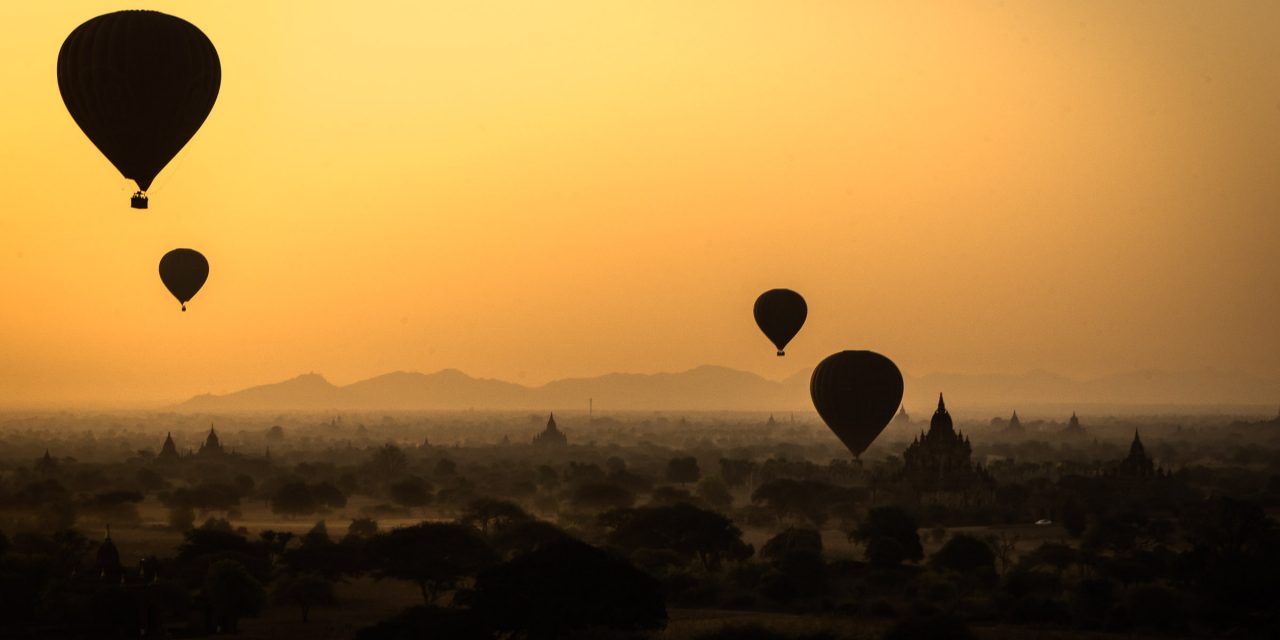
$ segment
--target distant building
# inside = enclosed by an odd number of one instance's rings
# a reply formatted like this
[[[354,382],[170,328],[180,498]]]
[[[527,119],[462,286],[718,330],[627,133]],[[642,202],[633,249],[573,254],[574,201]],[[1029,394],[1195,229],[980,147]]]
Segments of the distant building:
[[[911,425],[911,418],[905,409],[905,405],[903,405],[895,418],[895,423],[900,426]]]
[[[1082,437],[1087,435],[1087,431],[1081,426],[1079,419],[1075,412],[1073,412],[1070,418],[1067,426],[1061,433],[1061,435],[1069,437]]]
[[[201,445],[197,455],[204,457],[220,456],[226,453],[222,446],[218,437],[212,425],[210,431],[206,439],[205,443]]]
[[[564,433],[558,430],[553,412],[549,417],[545,430],[534,437],[532,444],[543,446],[562,446],[567,444],[567,438]]]
[[[180,455],[173,440],[170,431],[167,435],[157,459],[159,461],[175,461],[179,459]]]
[[[118,551],[110,535],[110,530],[108,525],[103,542],[98,546],[95,569],[99,572],[99,577],[109,580],[118,580],[121,576],[122,568]]]
[[[915,438],[903,454],[903,479],[928,501],[952,501],[957,496],[961,502],[968,503],[980,498],[992,484],[990,477],[980,465],[976,465],[971,461],[972,451],[969,438],[954,429],[953,421],[940,394],[938,406],[931,420],[929,431]]]
[[[776,422],[773,414],[770,414],[765,426],[768,427],[772,427],[776,426]]]
[[[1015,409],[1012,414],[1004,433],[1017,434],[1022,434],[1025,430]]]
[[[1135,429],[1135,435],[1128,456],[1119,463],[1114,471],[1115,475],[1126,478],[1143,479],[1163,475],[1163,470],[1155,466],[1153,461],[1146,453],[1138,432]]]
[[[34,466],[35,471],[41,474],[50,474],[56,471],[58,467],[57,461],[51,457],[48,448],[41,458],[37,460]]]

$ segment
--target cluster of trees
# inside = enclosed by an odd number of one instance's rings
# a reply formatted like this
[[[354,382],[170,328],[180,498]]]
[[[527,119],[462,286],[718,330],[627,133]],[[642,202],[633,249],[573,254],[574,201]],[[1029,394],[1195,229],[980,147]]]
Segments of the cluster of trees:
[[[915,638],[920,621],[963,635],[965,623],[1038,625],[1064,628],[1211,635],[1232,627],[1264,636],[1275,628],[1278,533],[1266,510],[1280,506],[1280,471],[1274,458],[1250,458],[1249,466],[1179,467],[1170,474],[1139,480],[1111,475],[1101,461],[1058,464],[1008,459],[988,465],[996,481],[986,501],[951,503],[914,493],[897,479],[900,459],[815,463],[800,445],[722,448],[702,439],[681,450],[642,442],[629,447],[465,448],[387,444],[290,450],[292,431],[271,429],[262,436],[273,444],[271,456],[191,457],[166,466],[143,454],[115,462],[25,461],[0,476],[0,564],[0,606],[13,613],[0,624],[45,631],[72,623],[131,636],[163,626],[229,633],[265,606],[294,606],[305,621],[317,607],[342,606],[335,585],[351,580],[395,580],[414,585],[423,604],[362,632],[366,638],[412,637],[427,628],[451,630],[448,637],[563,637],[575,629],[604,628],[638,634],[662,627],[667,606],[774,610],[900,623],[891,634]],[[151,558],[109,580],[97,546],[72,530],[77,525],[142,526],[139,510],[151,502],[168,509],[168,528],[183,533],[183,542],[169,557]],[[956,534],[947,527],[1029,523],[1044,517],[1065,533],[1038,545],[1004,535]],[[305,534],[237,529],[233,524],[252,508],[288,521],[325,519]],[[857,555],[830,552],[832,536],[852,543]],[[376,520],[390,517],[422,523],[383,530]],[[1036,442],[1022,442],[1008,450],[1039,452]],[[332,536],[325,522],[351,522]],[[759,454],[785,449],[798,457]]]

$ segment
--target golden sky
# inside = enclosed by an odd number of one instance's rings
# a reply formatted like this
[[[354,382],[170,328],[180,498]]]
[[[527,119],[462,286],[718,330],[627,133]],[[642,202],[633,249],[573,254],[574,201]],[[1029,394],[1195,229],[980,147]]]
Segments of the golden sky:
[[[906,371],[1018,372],[1041,368],[1079,377],[1139,369],[1220,368],[1274,376],[1280,359],[1280,2],[749,2],[745,0],[618,2],[210,2],[152,2],[202,28],[220,52],[224,78],[217,104],[201,131],[156,180],[149,212],[128,209],[131,187],[83,135],[62,105],[54,70],[60,43],[81,21],[123,7],[117,2],[0,2],[0,165],[0,406],[161,403],[319,371],[339,384],[394,370],[456,369],[526,383],[616,371],[674,371],[712,362],[780,378],[844,348],[871,348],[890,356]],[[752,323],[753,298],[769,287],[794,287],[810,302],[809,322],[781,360]],[[209,283],[182,314],[155,274],[160,255],[175,247],[195,247],[212,263]]]

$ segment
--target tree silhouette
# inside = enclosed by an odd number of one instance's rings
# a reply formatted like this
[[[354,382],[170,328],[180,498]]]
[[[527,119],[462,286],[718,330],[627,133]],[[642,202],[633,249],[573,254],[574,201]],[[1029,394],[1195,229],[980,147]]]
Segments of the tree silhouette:
[[[820,556],[823,551],[823,545],[820,533],[814,529],[799,529],[794,527],[786,529],[767,541],[761,550],[760,556],[765,559],[773,561],[780,560],[792,553],[802,552],[815,554]]]
[[[681,484],[697,482],[701,475],[699,467],[696,458],[692,457],[678,457],[670,460],[666,470],[666,478],[668,482],[681,483]]]
[[[623,630],[655,630],[664,627],[667,619],[665,603],[659,585],[651,578],[622,559],[605,551],[575,540],[564,540],[552,543],[484,572],[476,580],[474,606],[479,615],[499,630],[523,635],[531,640],[553,640],[577,629],[596,627]]]
[[[208,573],[203,586],[203,591],[206,601],[208,627],[216,632],[225,633],[237,633],[240,618],[257,614],[265,604],[266,596],[262,586],[241,564],[232,560],[219,560],[209,565]]]
[[[464,511],[459,522],[477,528],[486,535],[490,535],[519,523],[528,521],[533,518],[519,506],[511,501],[483,498],[471,502]]]
[[[271,500],[273,513],[289,516],[309,515],[315,513],[319,505],[310,488],[304,482],[291,482],[283,485],[276,491]]]
[[[311,608],[316,607],[333,607],[337,604],[332,583],[318,575],[310,574],[305,574],[294,576],[283,576],[277,579],[273,587],[272,600],[279,604],[299,607],[303,622],[308,622]]]
[[[431,499],[430,493],[431,489],[430,485],[420,478],[411,476],[391,484],[388,488],[388,495],[396,503],[409,508],[418,508],[423,507],[429,503]]]
[[[375,577],[388,577],[409,581],[418,585],[425,603],[431,605],[443,594],[454,589],[465,579],[497,561],[497,557],[475,529],[460,524],[423,522],[417,525],[394,529],[378,536],[370,542],[369,553],[375,568]]]
[[[929,560],[930,566],[965,574],[978,574],[984,576],[995,576],[995,555],[986,543],[972,536],[961,533],[952,536]]]
[[[601,524],[610,530],[607,539],[610,545],[633,551],[641,549],[665,549],[675,552],[688,559],[698,559],[705,569],[717,569],[724,560],[742,560],[752,556],[753,548],[742,541],[742,532],[726,517],[718,513],[686,504],[667,506],[616,510],[601,515],[599,519]]]
[[[879,507],[870,510],[866,518],[857,529],[849,534],[850,539],[863,543],[867,559],[873,563],[882,566],[892,566],[907,560],[918,561],[923,558],[923,548],[920,541],[915,518],[896,507]]]

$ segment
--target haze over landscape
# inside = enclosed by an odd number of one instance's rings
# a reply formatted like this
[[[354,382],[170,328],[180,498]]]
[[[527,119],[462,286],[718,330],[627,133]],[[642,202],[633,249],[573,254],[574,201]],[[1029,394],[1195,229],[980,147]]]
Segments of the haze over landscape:
[[[1280,87],[1274,81],[1280,6],[1260,1],[1208,12],[1201,3],[822,3],[797,12],[791,3],[655,2],[640,6],[416,3],[269,2],[256,5],[249,21],[238,3],[166,2],[165,9],[193,21],[218,45],[225,80],[216,107],[185,151],[160,175],[149,212],[109,209],[132,191],[68,117],[50,69],[63,37],[87,17],[118,8],[111,1],[6,3],[0,6],[0,83],[6,88],[0,172],[8,186],[0,233],[0,407],[161,406],[201,392],[224,392],[315,371],[350,382],[397,370],[456,370],[533,386],[568,377],[684,371],[711,362],[779,380],[841,348],[875,348],[912,373],[1019,374],[1037,369],[1080,379],[1137,371],[1217,370],[1273,378],[1280,351],[1276,201],[1280,203]],[[803,290],[814,314],[783,360],[762,351],[748,312],[756,294],[775,285]],[[210,257],[211,279],[184,315],[153,277],[160,254],[189,245]]]
[[[599,412],[649,410],[746,411],[812,411],[809,369],[775,382],[747,372],[708,365],[676,374],[613,374],[589,378],[561,379],[534,388],[496,379],[477,379],[455,369],[432,373],[396,372],[337,386],[318,373],[307,374],[274,384],[257,386],[225,394],[202,394],[171,407],[183,411],[198,411],[465,410],[586,409],[589,400]],[[1276,411],[1274,382],[1253,377],[1205,370],[1178,374],[1139,372],[1079,381],[1039,371],[1017,376],[938,374],[907,378],[907,387],[914,392],[903,400],[904,407],[923,414],[931,410],[940,389],[962,399],[961,415],[983,411],[1002,414],[1012,409],[1059,410],[1085,409],[1089,411],[1128,414],[1159,412],[1227,412],[1271,417]]]

